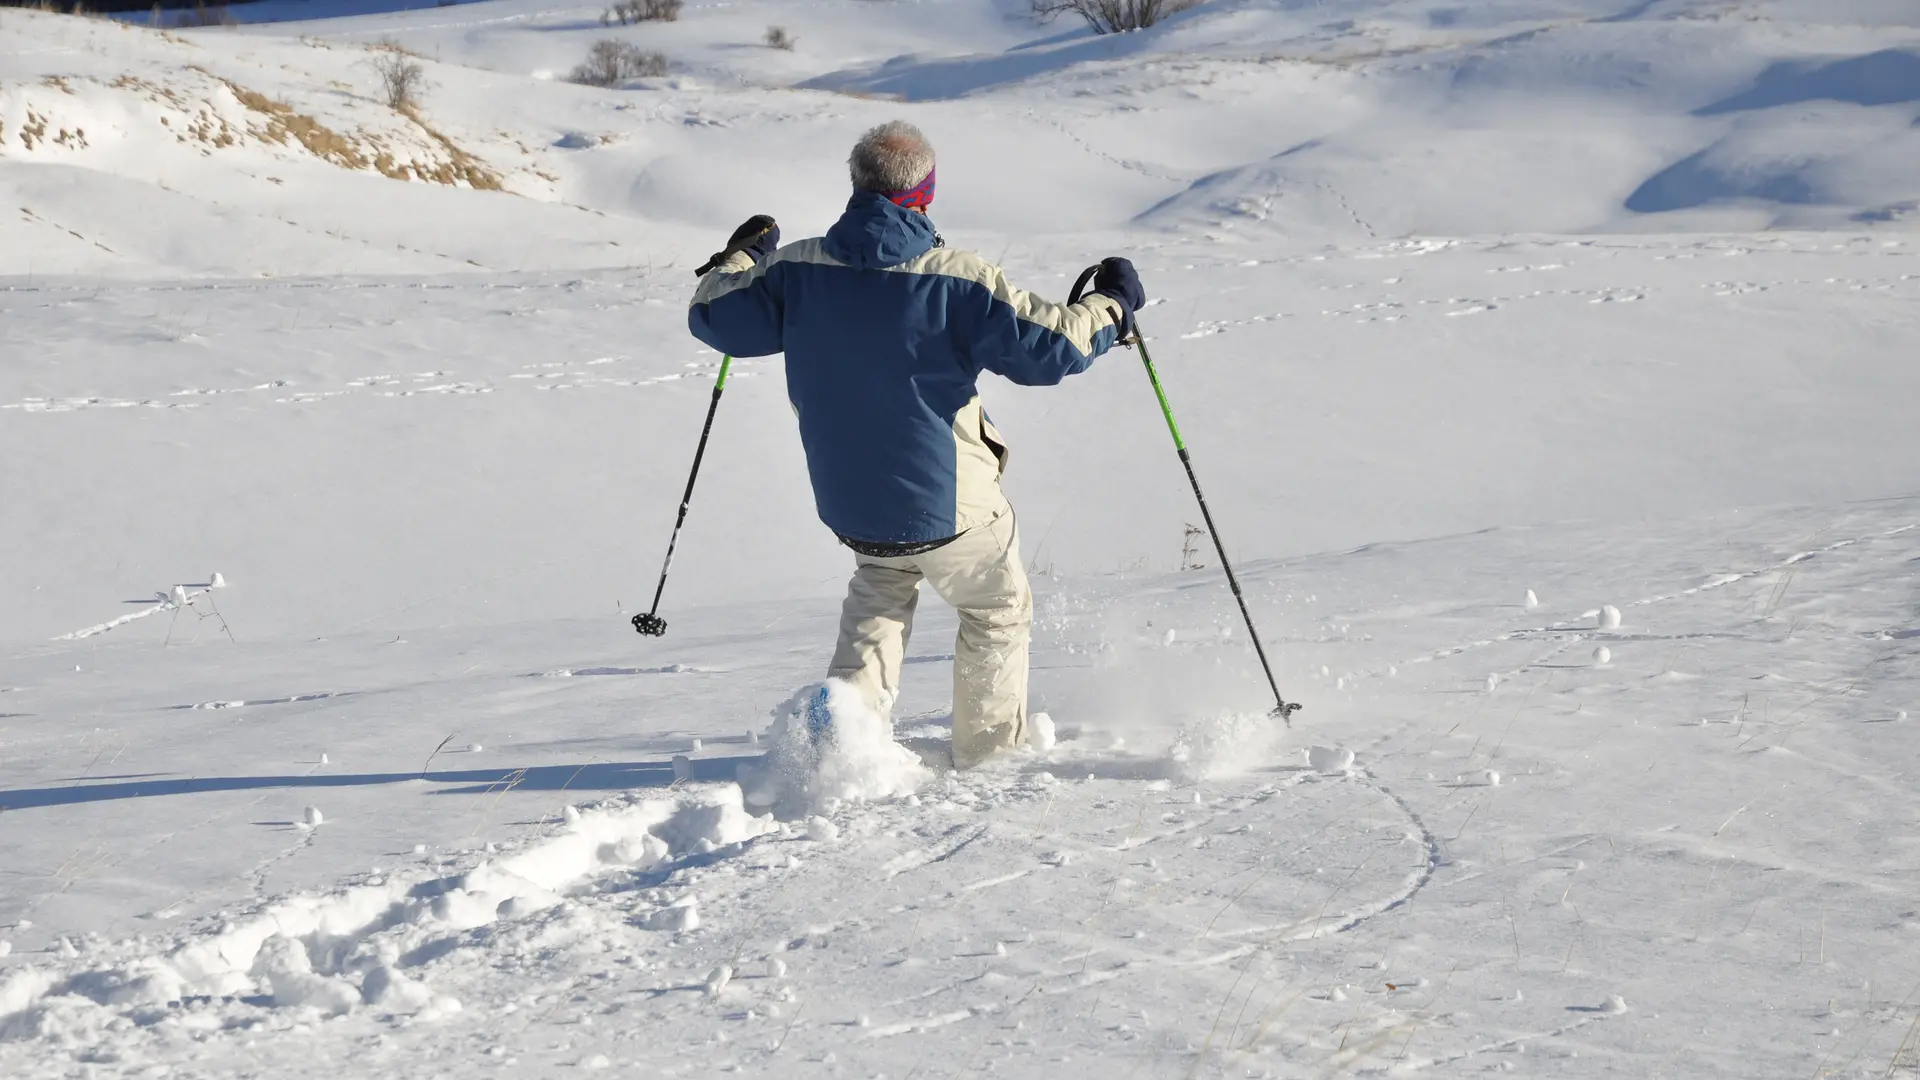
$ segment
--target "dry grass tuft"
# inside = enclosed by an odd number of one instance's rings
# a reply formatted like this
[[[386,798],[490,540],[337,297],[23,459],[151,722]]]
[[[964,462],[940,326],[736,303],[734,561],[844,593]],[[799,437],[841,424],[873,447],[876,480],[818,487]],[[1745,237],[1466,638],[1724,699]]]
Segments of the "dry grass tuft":
[[[414,176],[421,180],[455,186],[462,184],[478,190],[503,190],[502,179],[481,162],[428,123],[413,107],[400,110],[446,151],[449,161],[426,166],[416,160],[409,165]],[[391,176],[396,175],[383,167],[382,171]]]
[[[390,37],[381,39],[366,46],[371,51],[391,53],[419,59],[426,59],[423,55]]]
[[[236,26],[237,22],[223,2],[210,6],[202,0],[197,0],[194,8],[180,13],[173,18],[172,25],[177,28],[191,28],[215,26],[232,27]],[[157,25],[161,15],[161,9],[156,3],[150,20]]]
[[[234,97],[249,110],[266,117],[266,128],[260,133],[262,138],[282,144],[291,138],[317,157],[343,168],[364,170],[370,163],[354,141],[331,130],[312,118],[296,112],[289,106],[231,82],[223,81]]]
[[[771,48],[788,51],[792,51],[796,45],[796,41],[783,26],[768,26],[763,39],[764,44]]]

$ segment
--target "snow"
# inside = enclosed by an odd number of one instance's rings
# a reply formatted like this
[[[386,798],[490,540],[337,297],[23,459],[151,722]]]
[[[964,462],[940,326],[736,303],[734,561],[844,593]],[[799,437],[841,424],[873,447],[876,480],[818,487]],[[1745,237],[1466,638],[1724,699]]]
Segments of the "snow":
[[[1194,719],[1180,732],[1167,752],[1167,760],[1177,778],[1189,783],[1229,776],[1265,767],[1275,760],[1285,730],[1278,720],[1263,713],[1222,712]]]
[[[1029,735],[1029,746],[1037,753],[1044,755],[1051,751],[1058,742],[1057,729],[1050,715],[1044,712],[1034,712],[1028,717]]]
[[[691,1],[678,22],[602,29],[597,8],[518,0],[407,8],[382,0],[262,0],[239,29],[169,31],[9,8],[0,26],[0,561],[13,581],[0,620],[0,1076],[75,1076],[770,1075],[1237,1076],[1900,1076],[1912,1071],[1920,962],[1916,563],[1920,558],[1920,262],[1920,23],[1892,1],[1214,1],[1150,31],[1106,39],[985,0]],[[941,230],[1050,297],[1105,253],[1133,257],[1155,302],[1141,320],[1283,693],[1307,708],[1282,727],[1219,569],[1182,570],[1193,496],[1136,360],[1122,349],[1060,388],[982,387],[1015,452],[1008,478],[1036,588],[1032,744],[976,771],[949,771],[951,612],[923,603],[891,724],[834,684],[824,741],[801,718],[825,668],[849,557],[814,519],[777,360],[736,360],[663,602],[669,636],[636,638],[720,359],[684,335],[690,271],[749,213],[774,212],[793,238],[823,229],[844,201],[844,149],[862,128],[904,114],[941,148]],[[674,74],[603,92],[555,79],[607,35],[668,53]],[[387,39],[420,54],[430,85],[412,115],[377,102],[369,47]],[[792,52],[756,45],[771,23],[794,32]]]

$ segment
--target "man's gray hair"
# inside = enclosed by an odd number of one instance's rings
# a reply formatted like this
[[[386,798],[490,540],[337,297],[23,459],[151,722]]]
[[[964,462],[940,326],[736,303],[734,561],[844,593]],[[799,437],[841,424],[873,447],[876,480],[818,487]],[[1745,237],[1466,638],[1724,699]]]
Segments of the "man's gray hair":
[[[934,152],[925,135],[914,125],[905,121],[897,120],[877,126],[864,134],[854,148],[849,160],[851,179],[855,189],[882,192],[910,190],[924,180],[934,167]]]

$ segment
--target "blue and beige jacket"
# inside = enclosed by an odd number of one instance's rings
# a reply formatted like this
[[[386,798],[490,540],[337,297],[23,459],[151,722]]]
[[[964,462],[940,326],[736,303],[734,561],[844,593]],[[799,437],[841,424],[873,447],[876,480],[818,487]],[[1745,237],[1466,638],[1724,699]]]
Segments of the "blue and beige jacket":
[[[881,194],[856,191],[844,214],[825,236],[783,246],[756,268],[746,254],[737,254],[701,281],[689,312],[692,335],[721,352],[748,357],[784,352],[789,399],[797,415],[820,519],[843,538],[875,544],[911,544],[944,539],[988,523],[1007,510],[998,482],[1006,462],[1006,444],[984,416],[975,385],[981,371],[991,371],[1022,385],[1051,385],[1084,369],[1115,342],[1122,309],[1115,300],[1094,294],[1071,306],[1051,303],[1008,285],[1001,269],[975,254],[944,248],[926,216],[894,205]]]

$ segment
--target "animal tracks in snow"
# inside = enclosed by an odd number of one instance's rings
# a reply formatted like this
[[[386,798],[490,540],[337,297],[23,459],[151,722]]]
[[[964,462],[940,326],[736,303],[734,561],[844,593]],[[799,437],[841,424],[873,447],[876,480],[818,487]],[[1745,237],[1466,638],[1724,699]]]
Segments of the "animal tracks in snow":
[[[278,697],[241,700],[219,700],[170,706],[169,709],[191,711],[235,709],[239,708],[304,703],[356,696],[360,691],[323,691]]]
[[[1422,309],[1447,308],[1441,314],[1447,317],[1474,316],[1498,311],[1516,303],[1554,298],[1578,298],[1594,304],[1636,301],[1647,297],[1652,290],[1642,287],[1608,287],[1597,289],[1536,290],[1530,292],[1486,298],[1460,297],[1399,300],[1390,298],[1318,311],[1318,317],[1330,319],[1349,319],[1363,323],[1388,323],[1400,321],[1423,313]],[[1193,330],[1181,335],[1183,339],[1196,339],[1220,334],[1234,328],[1312,317],[1304,312],[1279,312],[1236,319],[1200,321]]]
[[[1920,523],[1911,523],[1889,529],[1836,541],[1815,549],[1799,551],[1775,563],[1742,572],[1717,574],[1698,585],[1644,597],[1625,603],[1628,608],[1640,608],[1712,592],[1740,582],[1787,570],[1815,558],[1881,539],[1897,537],[1920,528]],[[1460,655],[1510,641],[1565,635],[1565,639],[1548,653],[1526,666],[1533,667],[1590,637],[1618,640],[1621,636],[1619,630],[1598,630],[1593,627],[1594,612],[1586,612],[1576,618],[1512,631],[1443,648],[1402,661],[1402,665],[1422,664],[1451,659]]]
[[[585,362],[537,365],[547,370],[514,372],[503,380],[450,378],[447,370],[408,375],[376,374],[352,378],[337,386],[306,388],[286,378],[244,387],[182,389],[170,392],[166,398],[72,397],[34,397],[0,405],[0,409],[34,413],[63,413],[97,409],[196,409],[208,407],[220,399],[264,392],[280,392],[269,400],[275,405],[308,404],[353,395],[394,398],[490,394],[506,388],[531,386],[534,390],[553,391],[613,387],[643,387],[684,380],[714,377],[718,362],[698,361],[686,362],[684,371],[626,378],[586,373],[585,367],[622,362],[626,358],[603,358]],[[733,378],[749,377],[753,372],[733,372]]]
[[[1773,281],[1681,280],[1652,284],[1577,284],[1569,279],[1604,266],[1609,253],[1585,241],[1567,242],[1582,251],[1576,259],[1523,264],[1503,264],[1485,268],[1484,272],[1508,280],[1538,274],[1564,282],[1564,287],[1523,289],[1491,296],[1405,296],[1402,287],[1413,287],[1407,274],[1380,280],[1319,286],[1322,290],[1388,287],[1376,299],[1313,311],[1304,307],[1198,321],[1180,337],[1190,340],[1226,333],[1234,329],[1315,317],[1364,323],[1393,323],[1428,314],[1461,317],[1498,313],[1539,302],[1576,301],[1591,305],[1631,304],[1679,294],[1681,289],[1698,288],[1727,299],[1770,290],[1790,289],[1803,292],[1841,288],[1851,292],[1890,292],[1920,283],[1920,274],[1906,273],[1856,277],[1782,278]],[[1406,241],[1352,254],[1351,260],[1407,258],[1464,247],[1461,241]],[[1682,252],[1658,258],[1663,261],[1730,254],[1697,245]],[[1324,258],[1278,260],[1296,268]],[[1286,291],[1303,294],[1309,286],[1296,279]]]

